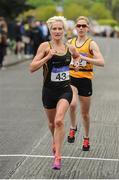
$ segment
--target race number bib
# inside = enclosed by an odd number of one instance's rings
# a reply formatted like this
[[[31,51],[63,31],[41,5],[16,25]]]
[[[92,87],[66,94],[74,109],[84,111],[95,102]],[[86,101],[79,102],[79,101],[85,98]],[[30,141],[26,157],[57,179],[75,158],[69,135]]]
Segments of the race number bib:
[[[80,66],[85,67],[86,65],[86,61],[84,60],[80,60],[79,65]]]
[[[85,60],[80,60],[79,65],[80,66],[85,67],[87,63]],[[87,57],[87,54],[83,53],[79,53],[82,55],[86,57]]]
[[[62,67],[58,67],[60,68],[53,67],[51,74],[51,81],[58,82],[69,80],[69,66],[64,66]]]
[[[88,64],[87,63],[85,60],[80,60],[79,62],[79,66],[84,67]],[[74,65],[75,67],[75,60],[74,62],[73,57],[70,64],[70,65]],[[83,53],[79,53],[83,55],[83,56],[87,56],[87,55]]]

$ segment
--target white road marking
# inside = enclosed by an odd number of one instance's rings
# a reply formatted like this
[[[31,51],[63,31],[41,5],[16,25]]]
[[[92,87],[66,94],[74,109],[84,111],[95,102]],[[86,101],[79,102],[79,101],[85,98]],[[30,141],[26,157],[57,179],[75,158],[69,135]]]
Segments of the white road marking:
[[[20,157],[35,158],[52,158],[55,156],[51,156],[39,155],[33,155],[29,154],[31,155],[25,154],[0,154],[0,157]],[[114,161],[119,162],[119,159],[115,159],[103,158],[98,158],[84,157],[80,157],[66,156],[62,156],[62,159],[69,159],[84,160],[90,160],[105,161]]]

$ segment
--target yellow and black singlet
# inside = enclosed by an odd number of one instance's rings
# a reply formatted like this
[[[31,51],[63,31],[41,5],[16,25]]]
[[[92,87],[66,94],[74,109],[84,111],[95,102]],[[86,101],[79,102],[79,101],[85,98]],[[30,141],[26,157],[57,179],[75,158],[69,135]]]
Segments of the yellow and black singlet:
[[[70,84],[69,67],[69,65],[71,61],[71,53],[69,52],[69,48],[66,47],[66,51],[63,54],[59,53],[61,54],[56,54],[43,65],[43,71],[44,83],[44,87],[57,90],[57,89],[61,89],[61,88],[65,87]],[[50,48],[52,48],[50,44],[49,42]]]
[[[77,78],[85,78],[92,79],[94,74],[93,71],[93,64],[90,63],[83,60],[80,61],[80,66],[79,71],[76,72],[74,69],[74,67],[72,63],[70,65],[70,76]],[[93,40],[89,38],[83,43],[83,45],[79,47],[76,44],[77,38],[73,38],[70,43],[70,44],[74,45],[80,54],[87,57],[93,58],[93,55],[90,50],[90,42]]]

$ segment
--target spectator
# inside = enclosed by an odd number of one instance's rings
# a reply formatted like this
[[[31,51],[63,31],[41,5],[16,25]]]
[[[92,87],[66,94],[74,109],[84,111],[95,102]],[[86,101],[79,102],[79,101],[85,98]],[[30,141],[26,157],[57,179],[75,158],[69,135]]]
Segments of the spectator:
[[[40,44],[44,41],[43,34],[39,27],[37,22],[35,21],[34,20],[31,24],[30,32],[30,36],[33,49],[33,55],[35,55]]]
[[[21,57],[21,53],[23,48],[22,38],[23,30],[23,26],[21,22],[19,20],[16,24],[15,29],[15,39],[16,43],[15,54],[19,55],[18,56],[18,60],[19,59],[23,58]]]
[[[0,70],[3,66],[4,57],[6,54],[7,41],[7,37],[8,29],[7,24],[4,18],[5,17],[0,17]]]

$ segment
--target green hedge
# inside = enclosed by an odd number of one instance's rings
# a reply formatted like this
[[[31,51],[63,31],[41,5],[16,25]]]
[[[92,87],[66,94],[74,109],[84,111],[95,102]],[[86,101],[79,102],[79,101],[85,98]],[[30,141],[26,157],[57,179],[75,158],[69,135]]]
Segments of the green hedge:
[[[102,19],[98,20],[98,23],[101,25],[109,25],[113,27],[117,25],[119,25],[117,21],[113,19]]]

